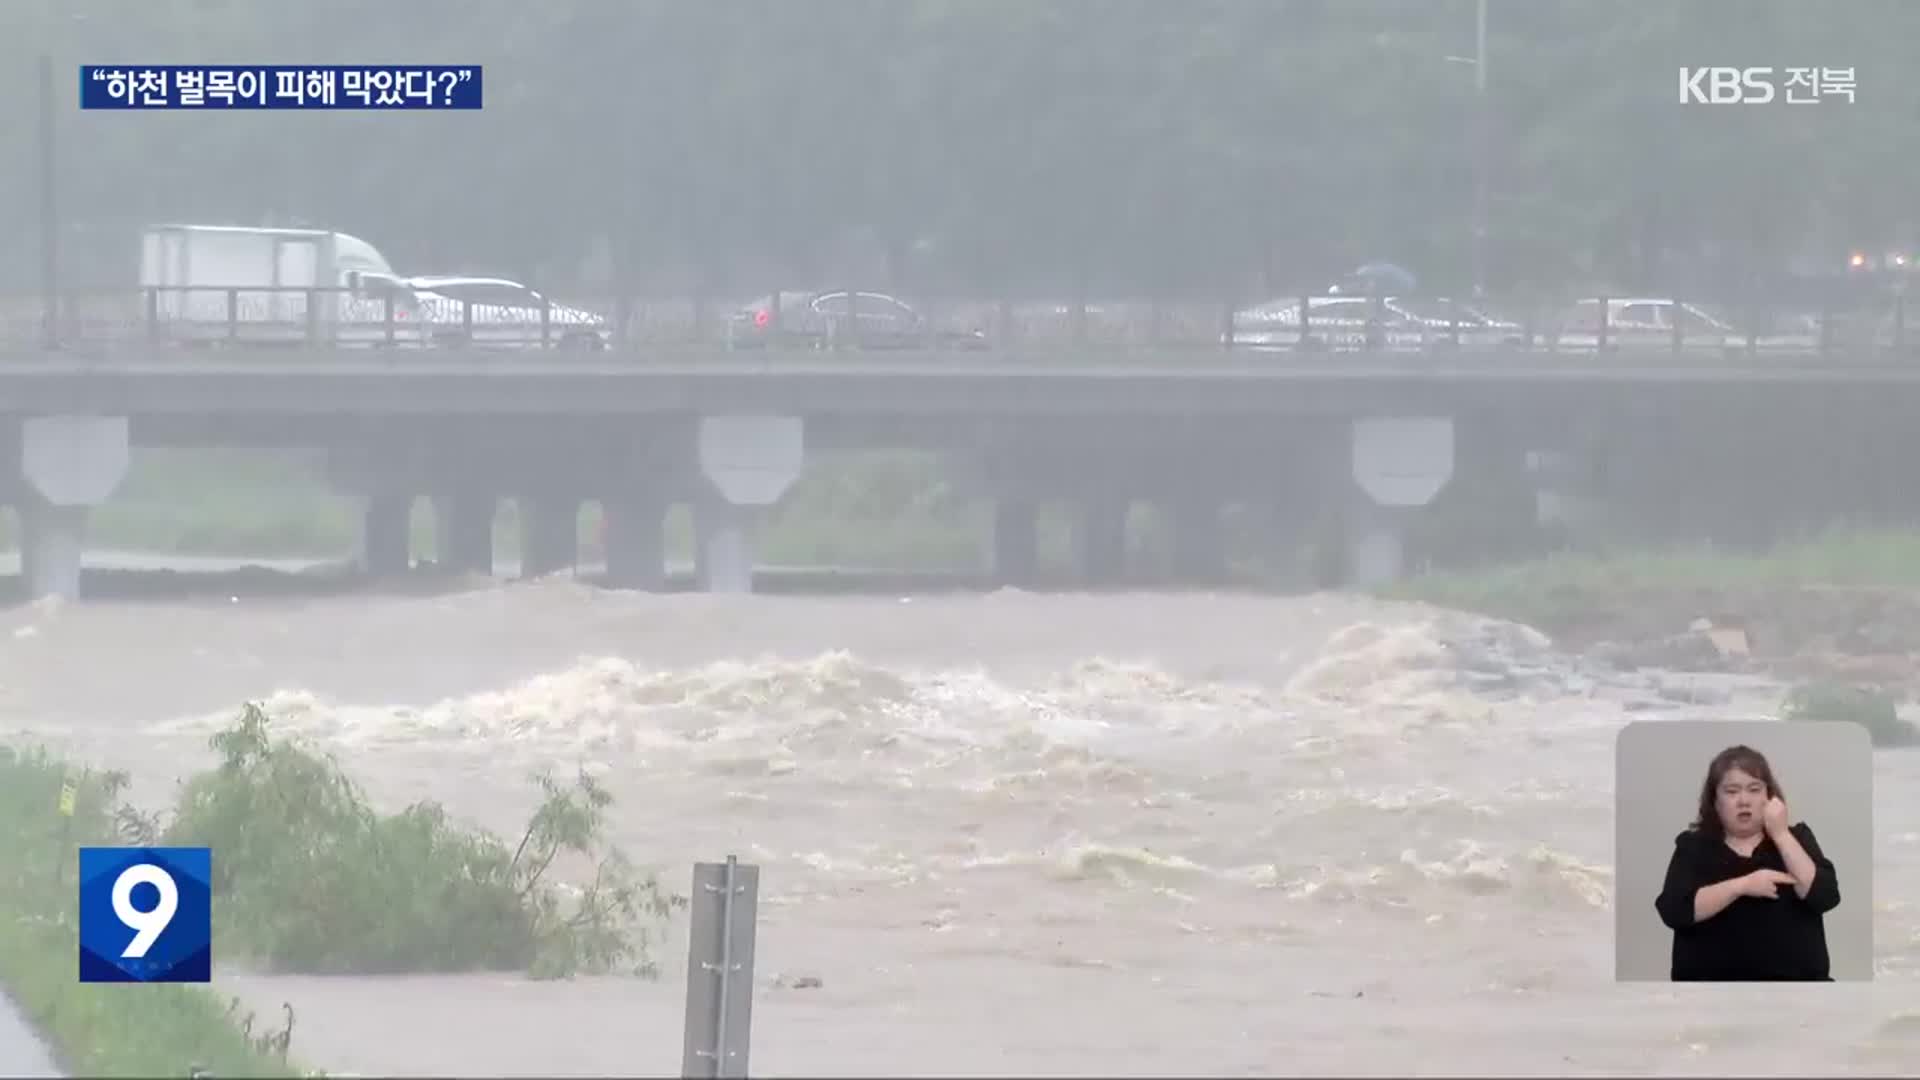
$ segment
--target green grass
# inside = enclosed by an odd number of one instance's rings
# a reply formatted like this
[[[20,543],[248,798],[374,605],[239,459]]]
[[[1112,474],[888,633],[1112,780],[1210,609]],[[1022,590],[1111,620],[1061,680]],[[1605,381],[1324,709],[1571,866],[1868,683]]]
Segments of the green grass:
[[[1569,616],[1600,600],[1670,589],[1725,589],[1805,587],[1920,587],[1920,532],[1836,528],[1758,553],[1734,553],[1703,545],[1559,555],[1474,572],[1421,574],[1383,588],[1382,595],[1530,621],[1551,621]]]
[[[113,776],[77,771],[39,752],[22,754],[0,746],[0,922],[0,982],[51,1041],[64,1069],[74,1076],[184,1077],[196,1065],[218,1076],[297,1076],[301,1070],[248,1039],[230,1016],[230,1003],[203,986],[180,984],[81,984],[77,976],[75,847],[87,844],[116,842],[112,808],[119,787]],[[75,815],[68,819],[59,812],[61,786],[68,777],[76,779]]]

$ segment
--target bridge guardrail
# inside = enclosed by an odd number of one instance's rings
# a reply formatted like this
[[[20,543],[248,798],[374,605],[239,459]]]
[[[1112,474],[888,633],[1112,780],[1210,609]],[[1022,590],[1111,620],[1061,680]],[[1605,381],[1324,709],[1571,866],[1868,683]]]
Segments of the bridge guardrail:
[[[743,305],[715,299],[624,296],[563,300],[516,308],[341,288],[202,286],[67,290],[50,302],[45,296],[0,296],[0,350],[16,353],[68,349],[102,352],[273,346],[343,348],[429,348],[488,354],[536,348],[610,348],[633,360],[659,349],[681,358],[710,349],[881,353],[895,360],[916,352],[1012,352],[1025,359],[1093,353],[1114,360],[1130,350],[1145,354],[1217,352],[1243,362],[1278,362],[1290,355],[1455,353],[1489,359],[1514,354],[1669,356],[1735,362],[1783,358],[1882,363],[1920,357],[1920,343],[1900,297],[1878,297],[1846,303],[1734,305],[1726,315],[1682,299],[1601,297],[1472,303],[1441,297],[1367,297],[1309,293],[1253,303],[1095,299],[1084,301],[928,298],[868,311],[856,300],[852,311],[763,320],[750,343],[728,329]]]

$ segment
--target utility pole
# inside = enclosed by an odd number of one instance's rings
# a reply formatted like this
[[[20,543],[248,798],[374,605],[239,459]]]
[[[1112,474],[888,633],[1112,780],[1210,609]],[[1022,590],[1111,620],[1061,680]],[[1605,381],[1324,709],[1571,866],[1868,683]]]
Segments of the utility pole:
[[[51,54],[42,53],[39,58],[39,154],[40,162],[42,263],[45,343],[49,349],[58,348],[59,288],[59,225],[58,220],[53,63]]]

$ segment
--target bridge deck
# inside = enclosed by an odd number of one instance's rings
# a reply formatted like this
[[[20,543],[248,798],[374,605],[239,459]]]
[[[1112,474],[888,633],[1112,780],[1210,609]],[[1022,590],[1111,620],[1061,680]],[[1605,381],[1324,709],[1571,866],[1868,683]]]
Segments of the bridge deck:
[[[740,353],[709,349],[582,354],[508,350],[495,352],[254,347],[211,350],[0,352],[0,413],[16,415],[70,412],[139,416],[593,416],[765,412],[828,417],[1157,416],[1351,415],[1388,412],[1522,409],[1574,416],[1625,410],[1690,412],[1784,406],[1798,413],[1870,405],[1920,408],[1920,360],[1890,354],[1574,355],[1494,349],[1433,353],[1251,354],[1220,349],[1183,351],[1105,350],[1027,355],[1017,352]]]

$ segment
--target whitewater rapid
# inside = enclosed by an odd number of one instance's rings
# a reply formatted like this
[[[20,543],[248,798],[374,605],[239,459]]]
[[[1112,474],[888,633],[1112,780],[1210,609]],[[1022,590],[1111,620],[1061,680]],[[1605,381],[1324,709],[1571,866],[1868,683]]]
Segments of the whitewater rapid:
[[[754,1067],[764,1073],[1750,1073],[1889,1073],[1920,1063],[1920,847],[1913,832],[1920,753],[1876,754],[1876,983],[1802,988],[1619,986],[1612,983],[1612,740],[1629,719],[1768,716],[1781,689],[1754,678],[1621,671],[1561,651],[1532,629],[1467,615],[1340,596],[1127,595],[775,598],[632,595],[554,583],[427,596],[21,609],[0,615],[0,726],[136,772],[136,794],[160,803],[245,699],[264,701],[279,727],[336,753],[384,806],[433,797],[463,818],[506,833],[522,823],[536,796],[531,771],[589,769],[615,794],[615,839],[683,890],[689,863],[736,854],[763,867]],[[678,1067],[685,924],[663,954],[664,983],[601,978],[540,985],[501,976],[330,981],[230,972],[224,981],[267,1013],[288,999],[302,1012],[298,1045],[329,1070],[397,1073],[667,1072]]]

